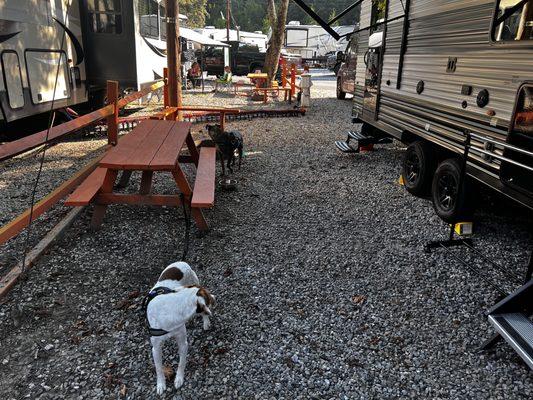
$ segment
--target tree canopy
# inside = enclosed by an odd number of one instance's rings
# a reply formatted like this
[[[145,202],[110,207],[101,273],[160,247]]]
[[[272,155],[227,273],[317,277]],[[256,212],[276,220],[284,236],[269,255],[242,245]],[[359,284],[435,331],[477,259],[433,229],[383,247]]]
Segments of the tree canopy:
[[[231,0],[233,18],[240,29],[247,31],[254,31],[261,30],[265,33],[269,26],[267,19],[267,2],[264,0]],[[332,15],[337,15],[350,5],[356,0],[307,0],[306,3],[313,8],[318,15],[325,19],[329,19]],[[218,28],[225,28],[226,0],[210,0],[207,5],[206,25],[212,25]],[[305,23],[314,24],[313,20],[299,7],[291,0],[289,8],[287,21],[299,21],[303,24]],[[355,15],[355,10],[351,12],[339,20],[338,24],[343,25],[351,25],[357,22]],[[230,26],[234,27],[233,20]],[[185,0],[180,0],[180,3]]]

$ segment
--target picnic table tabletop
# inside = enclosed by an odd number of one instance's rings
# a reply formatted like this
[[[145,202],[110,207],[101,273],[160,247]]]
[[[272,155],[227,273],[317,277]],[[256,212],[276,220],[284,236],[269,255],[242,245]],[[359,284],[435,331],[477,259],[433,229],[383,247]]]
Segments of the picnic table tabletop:
[[[266,73],[249,73],[247,76],[248,78],[253,79],[268,79],[268,74]]]
[[[180,152],[190,131],[192,124],[188,122],[160,120],[146,120],[141,123],[129,134],[124,137],[114,148],[109,151],[99,163],[100,167],[117,170],[173,171],[176,167]]]

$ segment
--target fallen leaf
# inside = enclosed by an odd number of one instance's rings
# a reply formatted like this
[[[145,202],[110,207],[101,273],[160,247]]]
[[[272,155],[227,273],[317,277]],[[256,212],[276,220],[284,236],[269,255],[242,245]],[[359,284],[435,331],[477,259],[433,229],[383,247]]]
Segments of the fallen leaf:
[[[122,309],[122,310],[126,309],[131,305],[131,301],[128,299],[123,299],[119,301],[118,301],[115,306],[115,309]]]
[[[163,371],[165,376],[167,380],[171,380],[174,378],[175,372],[173,368],[167,364],[165,364],[163,368]]]
[[[73,344],[78,345],[81,343],[81,338],[78,336],[74,335],[70,337],[70,340]]]
[[[122,384],[120,391],[121,392],[119,392],[122,397],[125,397],[127,392],[127,389],[125,384]]]
[[[214,354],[224,354],[228,352],[228,349],[223,347],[219,348],[218,348],[214,350]]]
[[[352,297],[352,302],[356,305],[361,305],[366,301],[367,297],[363,295],[357,295]]]
[[[115,323],[114,328],[117,331],[122,331],[124,327],[124,320],[120,320]]]
[[[133,291],[128,294],[128,298],[131,299],[137,298],[140,295],[140,291],[139,290],[135,290]]]

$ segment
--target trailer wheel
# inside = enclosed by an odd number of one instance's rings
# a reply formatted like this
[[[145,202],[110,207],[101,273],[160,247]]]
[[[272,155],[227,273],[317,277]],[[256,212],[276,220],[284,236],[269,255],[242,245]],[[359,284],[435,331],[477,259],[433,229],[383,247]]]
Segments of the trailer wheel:
[[[435,173],[432,185],[432,199],[434,208],[438,216],[447,223],[453,223],[460,222],[461,219],[471,217],[473,213],[473,208],[472,195],[465,181],[460,191],[459,188],[462,166],[460,160],[454,158],[443,161],[438,167]]]
[[[346,92],[342,91],[342,83],[340,78],[337,79],[336,95],[337,99],[342,100],[344,100],[346,97]]]
[[[402,175],[405,187],[408,192],[418,197],[426,196],[430,193],[433,176],[437,167],[432,147],[428,142],[418,141],[411,144],[407,149],[404,156],[402,171]]]

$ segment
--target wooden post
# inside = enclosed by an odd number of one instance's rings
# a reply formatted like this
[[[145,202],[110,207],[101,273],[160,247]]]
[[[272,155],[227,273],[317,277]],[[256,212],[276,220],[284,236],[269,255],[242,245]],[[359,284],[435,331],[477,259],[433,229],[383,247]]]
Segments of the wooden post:
[[[164,77],[165,85],[163,90],[164,102],[164,108],[169,107],[169,100],[168,81],[168,68],[164,68]]]
[[[294,95],[295,97],[296,87],[295,89],[296,81],[296,66],[293,62],[291,65],[291,99]]]
[[[282,87],[286,87],[287,83],[287,64],[285,60],[286,59],[281,59],[281,65],[282,69],[281,74],[282,83]]]
[[[169,107],[182,107],[181,73],[181,48],[179,38],[179,5],[177,0],[166,0],[167,30],[167,52],[168,74]],[[178,119],[181,119],[181,111],[178,115]]]
[[[118,91],[119,85],[117,81],[107,81],[107,96],[108,104],[112,104],[114,107],[114,113],[106,118],[107,123],[108,137],[108,143],[111,145],[116,145],[118,141],[118,117],[119,113],[118,100]]]

